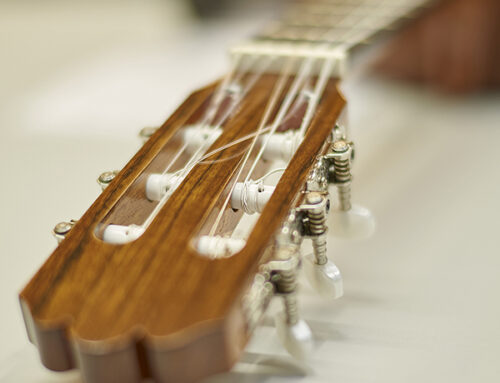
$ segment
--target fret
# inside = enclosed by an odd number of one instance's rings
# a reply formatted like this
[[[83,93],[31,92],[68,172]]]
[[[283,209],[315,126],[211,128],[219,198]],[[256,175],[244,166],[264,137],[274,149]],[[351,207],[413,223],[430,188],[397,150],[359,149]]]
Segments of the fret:
[[[328,1],[298,1],[282,20],[274,22],[255,37],[260,41],[269,41],[279,43],[287,42],[288,43],[301,44],[305,43],[321,45],[326,44],[330,45],[332,49],[343,46],[347,49],[362,42],[376,33],[383,30],[392,30],[394,23],[407,15],[412,14],[425,3],[421,0],[334,0]]]

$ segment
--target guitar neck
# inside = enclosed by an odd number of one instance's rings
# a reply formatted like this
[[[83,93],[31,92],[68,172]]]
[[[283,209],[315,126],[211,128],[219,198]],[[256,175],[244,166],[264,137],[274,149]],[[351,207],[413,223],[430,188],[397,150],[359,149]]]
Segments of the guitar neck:
[[[427,7],[428,0],[299,0],[294,2],[282,18],[271,23],[250,40],[236,46],[231,50],[232,56],[245,55],[270,55],[304,57],[335,57],[343,59],[348,51],[355,46],[366,43],[375,35],[381,31],[394,29],[397,25],[407,19],[413,18]],[[334,74],[339,77],[343,68],[339,66]]]

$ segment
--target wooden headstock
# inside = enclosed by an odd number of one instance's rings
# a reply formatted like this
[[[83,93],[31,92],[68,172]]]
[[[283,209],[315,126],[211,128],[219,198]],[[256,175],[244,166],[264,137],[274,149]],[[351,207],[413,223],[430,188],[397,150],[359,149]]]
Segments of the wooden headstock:
[[[50,257],[19,295],[30,339],[38,347],[44,366],[57,371],[79,367],[86,382],[137,382],[144,377],[152,377],[158,381],[194,381],[210,374],[227,370],[234,364],[244,347],[258,318],[250,317],[248,303],[243,298],[251,291],[261,266],[274,258],[277,235],[291,210],[301,203],[307,177],[312,171],[318,156],[329,151],[332,131],[345,103],[337,88],[337,79],[327,79],[313,118],[300,145],[286,167],[241,250],[221,257],[200,254],[196,246],[197,239],[206,234],[223,236],[234,228],[243,215],[242,208],[236,211],[225,202],[239,172],[244,175],[251,161],[242,167],[244,158],[266,112],[270,96],[283,76],[271,74],[261,75],[232,111],[225,95],[215,111],[215,118],[227,112],[227,118],[221,126],[222,132],[205,153],[217,152],[196,162],[162,205],[145,197],[145,190],[149,175],[162,171],[182,145],[181,130],[202,120],[218,95],[221,84],[216,83],[192,94],[143,146],[72,228]],[[137,239],[118,244],[105,242],[105,230],[110,224],[123,226],[141,224],[156,209],[156,215]],[[306,108],[297,107],[295,115],[288,113],[279,128],[288,131],[298,130]],[[297,77],[291,74],[283,82],[275,107],[268,111],[271,122]],[[260,161],[255,169],[255,177],[260,177],[271,169],[269,161]],[[182,168],[189,159],[179,158],[178,167]],[[217,229],[210,229],[220,216]],[[255,143],[255,154],[262,144]],[[314,76],[312,86],[319,80]]]
[[[409,0],[383,10],[369,2],[297,2],[295,10],[262,35],[231,50],[236,63],[226,78],[192,94],[154,134],[120,172],[103,175],[100,180],[104,192],[78,221],[57,227],[58,247],[19,295],[30,340],[37,346],[45,367],[59,371],[79,367],[86,383],[137,382],[149,377],[159,382],[192,382],[217,372],[226,371],[235,363],[274,294],[283,297],[286,316],[277,321],[278,333],[287,349],[300,357],[303,352],[298,343],[311,337],[307,325],[297,316],[296,272],[302,263],[317,290],[333,299],[342,294],[339,271],[327,257],[325,216],[329,207],[328,182],[337,186],[333,228],[339,236],[350,237],[355,232],[366,235],[374,228],[367,211],[351,205],[350,192],[353,145],[337,122],[346,102],[337,88],[347,50],[416,9],[422,0]],[[303,237],[313,240],[313,258],[303,257],[299,248]]]

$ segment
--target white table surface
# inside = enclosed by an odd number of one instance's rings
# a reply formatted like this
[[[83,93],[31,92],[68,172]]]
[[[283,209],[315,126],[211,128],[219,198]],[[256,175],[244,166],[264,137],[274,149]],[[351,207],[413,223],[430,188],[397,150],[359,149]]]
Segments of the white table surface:
[[[500,382],[500,227],[498,220],[500,213],[500,94],[492,93],[459,99],[412,86],[393,83],[371,77],[358,64],[342,85],[349,100],[351,133],[357,144],[357,160],[355,166],[354,199],[371,208],[377,217],[378,231],[371,240],[355,242],[329,240],[329,250],[344,275],[345,295],[339,302],[326,302],[315,296],[305,282],[302,287],[302,311],[317,340],[308,370],[293,363],[278,344],[269,320],[259,328],[242,360],[231,373],[212,378],[209,382],[447,382]],[[226,70],[225,47],[257,28],[258,16],[236,21],[221,20],[201,26],[189,18],[183,2],[105,1],[85,2],[0,1],[0,178],[2,183],[0,203],[0,382],[79,382],[78,373],[54,374],[41,367],[35,348],[27,342],[16,295],[56,245],[49,232],[56,222],[79,217],[100,193],[94,179],[104,170],[121,168],[141,145],[135,135],[141,127],[159,125],[190,91],[216,78]]]

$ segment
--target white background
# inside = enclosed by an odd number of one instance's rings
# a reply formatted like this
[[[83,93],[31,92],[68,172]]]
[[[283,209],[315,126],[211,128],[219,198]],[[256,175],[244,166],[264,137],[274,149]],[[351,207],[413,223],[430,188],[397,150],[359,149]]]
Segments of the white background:
[[[494,93],[458,98],[407,85],[393,83],[370,76],[362,69],[366,59],[360,56],[343,86],[348,98],[352,135],[357,145],[354,198],[375,211],[379,229],[371,240],[359,242],[329,241],[330,253],[344,274],[345,296],[338,302],[323,302],[304,283],[302,287],[302,310],[318,341],[311,357],[311,372],[293,364],[277,343],[269,320],[258,330],[240,364],[229,374],[217,377],[213,381],[277,382],[288,381],[327,382],[498,382],[500,378],[500,278],[499,214],[500,210],[500,94]],[[246,18],[226,19],[200,24],[191,17],[185,2],[153,1],[0,1],[0,381],[5,382],[79,382],[78,374],[51,374],[40,365],[35,348],[28,344],[17,300],[19,291],[56,245],[49,232],[56,222],[79,217],[99,194],[96,176],[104,170],[121,168],[141,145],[135,135],[141,127],[159,125],[190,91],[220,76],[227,67],[225,48],[258,28],[265,18],[251,12]]]

